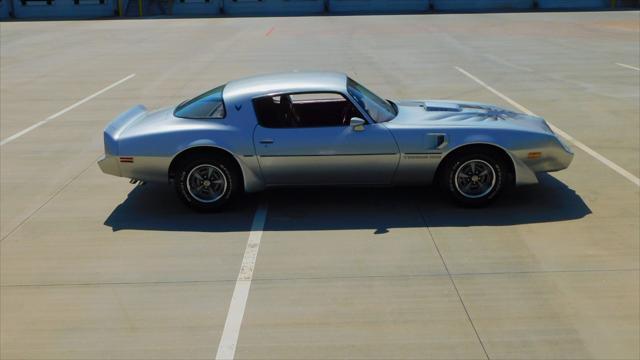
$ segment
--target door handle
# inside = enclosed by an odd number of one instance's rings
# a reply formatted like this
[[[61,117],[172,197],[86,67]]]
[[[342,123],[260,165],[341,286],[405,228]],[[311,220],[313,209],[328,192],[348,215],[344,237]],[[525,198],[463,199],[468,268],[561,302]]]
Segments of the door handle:
[[[259,141],[261,144],[272,144],[274,142],[273,139],[263,139]]]

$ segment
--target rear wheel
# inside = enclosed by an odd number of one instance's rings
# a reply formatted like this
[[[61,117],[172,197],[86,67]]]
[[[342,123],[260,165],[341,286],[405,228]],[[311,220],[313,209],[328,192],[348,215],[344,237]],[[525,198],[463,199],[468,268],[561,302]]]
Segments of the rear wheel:
[[[198,211],[213,211],[220,210],[234,198],[239,190],[240,186],[240,177],[235,167],[225,158],[214,156],[192,156],[181,161],[177,168],[175,180],[175,184],[178,195],[185,204]]]
[[[454,200],[460,204],[473,207],[478,207],[486,205],[496,198],[503,190],[508,177],[507,170],[507,165],[504,161],[501,156],[492,151],[477,151],[461,153],[446,163],[441,180],[443,186]]]

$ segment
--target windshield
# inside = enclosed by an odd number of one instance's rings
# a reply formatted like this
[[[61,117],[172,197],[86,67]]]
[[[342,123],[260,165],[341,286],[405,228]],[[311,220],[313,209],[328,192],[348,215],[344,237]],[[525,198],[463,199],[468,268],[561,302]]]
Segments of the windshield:
[[[190,100],[178,105],[174,113],[175,116],[183,118],[198,119],[220,119],[225,117],[225,110],[222,95],[224,85],[213,89]]]
[[[393,104],[390,102],[381,98],[360,84],[349,78],[347,82],[347,89],[349,93],[376,123],[389,121],[397,115],[397,111]]]

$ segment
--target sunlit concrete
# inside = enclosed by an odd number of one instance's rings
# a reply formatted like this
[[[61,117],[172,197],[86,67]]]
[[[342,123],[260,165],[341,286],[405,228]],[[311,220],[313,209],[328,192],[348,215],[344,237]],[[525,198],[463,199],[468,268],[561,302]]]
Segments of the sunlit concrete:
[[[457,65],[549,121],[636,176],[640,176],[640,72],[616,64],[640,65],[639,12],[557,13],[126,20],[0,23],[0,139],[5,139],[131,74],[136,76],[0,148],[0,358],[70,358],[85,359],[214,358],[257,204],[267,203],[268,213],[236,354],[238,358],[525,358],[559,358],[632,359],[640,357],[640,308],[638,282],[640,263],[640,194],[637,186],[579,149],[569,170],[541,176],[539,185],[515,190],[486,209],[469,210],[453,206],[435,188],[280,190],[245,197],[233,208],[221,214],[196,214],[184,208],[168,186],[150,184],[140,187],[101,173],[94,162],[102,152],[102,127],[116,115],[139,102],[151,108],[174,104],[232,79],[264,72],[314,69],[344,71],[388,98],[453,98],[509,105],[456,70]]]

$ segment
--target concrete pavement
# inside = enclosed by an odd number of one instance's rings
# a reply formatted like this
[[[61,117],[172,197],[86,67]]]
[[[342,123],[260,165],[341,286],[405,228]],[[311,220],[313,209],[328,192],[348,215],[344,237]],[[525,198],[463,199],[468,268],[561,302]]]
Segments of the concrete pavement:
[[[518,103],[545,118],[638,178],[640,174],[640,72],[615,63],[639,67],[639,12],[560,13],[176,19],[0,23],[0,136],[3,140],[133,73],[130,79],[0,147],[0,359],[84,359],[215,358],[257,204],[264,203],[269,208],[235,354],[237,359],[348,358],[555,359],[559,358],[632,359],[640,357],[640,192],[636,185],[580,149],[570,169],[540,177],[540,185],[516,190],[487,209],[471,210],[454,207],[435,189],[279,190],[245,197],[243,204],[221,214],[194,214],[181,205],[169,187],[150,184],[139,188],[101,173],[94,162],[102,151],[102,127],[117,114],[140,102],[150,108],[171,105],[232,79],[264,72],[313,69],[344,71],[388,98],[454,98],[510,105],[454,68],[461,67]]]

